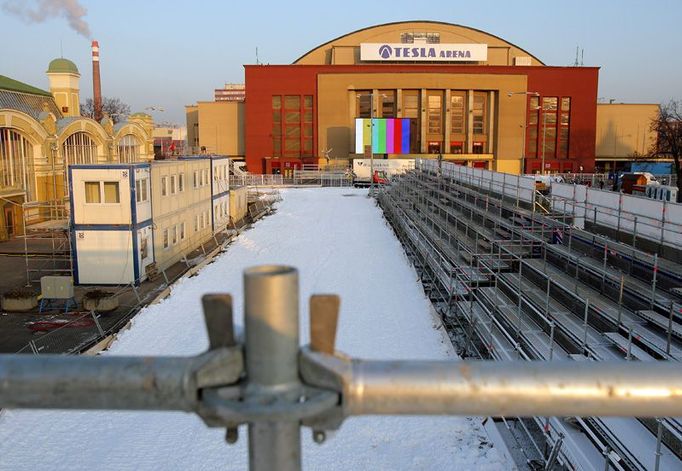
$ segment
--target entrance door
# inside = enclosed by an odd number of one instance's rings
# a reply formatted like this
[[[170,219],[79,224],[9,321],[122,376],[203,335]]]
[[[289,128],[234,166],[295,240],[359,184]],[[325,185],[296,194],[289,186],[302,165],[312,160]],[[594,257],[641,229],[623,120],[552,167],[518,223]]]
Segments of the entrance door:
[[[441,142],[437,141],[429,141],[427,150],[429,154],[440,154],[441,152]]]
[[[8,238],[11,238],[14,234],[14,213],[13,208],[7,206],[4,210],[5,221],[7,230]]]

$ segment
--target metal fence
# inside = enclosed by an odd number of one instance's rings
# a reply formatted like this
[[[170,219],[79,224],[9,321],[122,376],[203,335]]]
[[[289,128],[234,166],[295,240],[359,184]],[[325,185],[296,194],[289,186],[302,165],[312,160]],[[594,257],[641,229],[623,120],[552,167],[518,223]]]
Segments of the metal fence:
[[[508,174],[470,167],[463,166],[447,162],[439,162],[432,159],[416,159],[415,168],[421,172],[429,172],[440,175],[449,179],[490,194],[500,194],[508,201],[523,202],[531,204],[535,201],[536,186],[534,178],[526,176]]]
[[[586,223],[603,226],[620,233],[633,235],[623,240],[634,243],[641,238],[647,239],[661,245],[676,247],[682,246],[682,204],[673,202],[654,200],[646,197],[613,192],[581,185],[553,183],[550,196],[552,209],[571,216],[578,227],[583,228]]]
[[[256,186],[262,187],[283,186],[283,175],[255,174],[249,174],[245,175],[230,175],[230,186]]]
[[[235,186],[264,187],[307,186],[330,187],[349,187],[353,185],[353,177],[349,172],[310,170],[300,170],[296,169],[289,176],[279,175],[264,175],[252,174],[241,176],[234,175],[230,177],[230,185]]]

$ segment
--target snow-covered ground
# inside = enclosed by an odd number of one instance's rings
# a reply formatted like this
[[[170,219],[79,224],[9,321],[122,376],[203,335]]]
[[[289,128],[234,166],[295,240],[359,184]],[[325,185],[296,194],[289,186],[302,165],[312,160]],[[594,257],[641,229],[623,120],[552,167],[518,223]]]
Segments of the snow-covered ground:
[[[365,197],[366,190],[342,189],[299,189],[286,191],[276,213],[258,222],[255,227],[239,236],[228,251],[194,277],[177,282],[169,299],[143,310],[135,318],[131,329],[121,334],[107,355],[192,355],[206,350],[207,342],[199,299],[206,292],[232,292],[238,324],[243,322],[242,272],[245,267],[263,264],[289,264],[298,268],[301,288],[301,341],[308,342],[307,298],[314,293],[338,293],[342,299],[337,348],[352,356],[379,359],[441,359],[455,356],[401,248],[373,202]],[[246,429],[240,430],[240,441],[231,447],[224,442],[224,429],[209,429],[193,414],[156,412],[4,411],[0,420],[0,469],[24,470],[83,469],[132,470],[247,469]],[[310,470],[510,469],[511,465],[491,446],[478,418],[426,417],[361,417],[348,419],[337,433],[320,446],[312,442],[308,428],[303,430],[303,468]]]

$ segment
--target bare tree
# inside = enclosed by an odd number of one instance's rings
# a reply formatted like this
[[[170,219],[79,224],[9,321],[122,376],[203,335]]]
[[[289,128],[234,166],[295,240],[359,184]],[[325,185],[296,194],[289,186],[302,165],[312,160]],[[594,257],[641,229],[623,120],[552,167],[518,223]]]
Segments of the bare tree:
[[[671,99],[666,105],[660,105],[660,109],[658,117],[652,120],[651,129],[657,136],[657,141],[651,150],[651,156],[658,157],[669,157],[673,159],[674,165],[674,172],[677,177],[678,197],[678,201],[681,201],[682,195],[682,170],[681,166],[682,154],[682,103]]]
[[[130,112],[130,106],[121,101],[119,98],[111,98],[103,97],[102,109],[103,113],[107,113],[111,118],[115,124],[126,119]],[[81,104],[80,109],[81,116],[92,118],[94,118],[94,104],[93,99],[88,98],[84,104]]]

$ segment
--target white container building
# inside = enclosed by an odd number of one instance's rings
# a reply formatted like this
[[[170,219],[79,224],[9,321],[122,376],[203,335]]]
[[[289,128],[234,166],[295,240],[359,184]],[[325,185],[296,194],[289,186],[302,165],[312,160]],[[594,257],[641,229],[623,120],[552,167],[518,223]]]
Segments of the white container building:
[[[152,227],[152,217],[150,163],[135,164],[73,165],[69,167],[69,188],[71,211],[71,238],[74,278],[75,284],[126,284],[146,279],[146,268],[155,261]]]
[[[229,158],[224,156],[207,155],[181,156],[178,161],[201,161],[210,163],[211,201],[211,226],[214,233],[224,230],[230,222],[230,198],[229,175]]]
[[[178,159],[153,162],[151,167],[152,189],[152,202],[155,252],[158,269],[165,269],[187,256],[195,249],[213,236],[211,199],[212,195],[211,172],[211,161],[207,159]]]
[[[71,226],[74,279],[76,284],[119,284],[138,283],[145,280],[150,269],[162,270],[187,257],[215,234],[225,229],[230,222],[229,158],[220,156],[193,156],[141,164],[75,165],[69,167],[69,192],[71,196]]]

